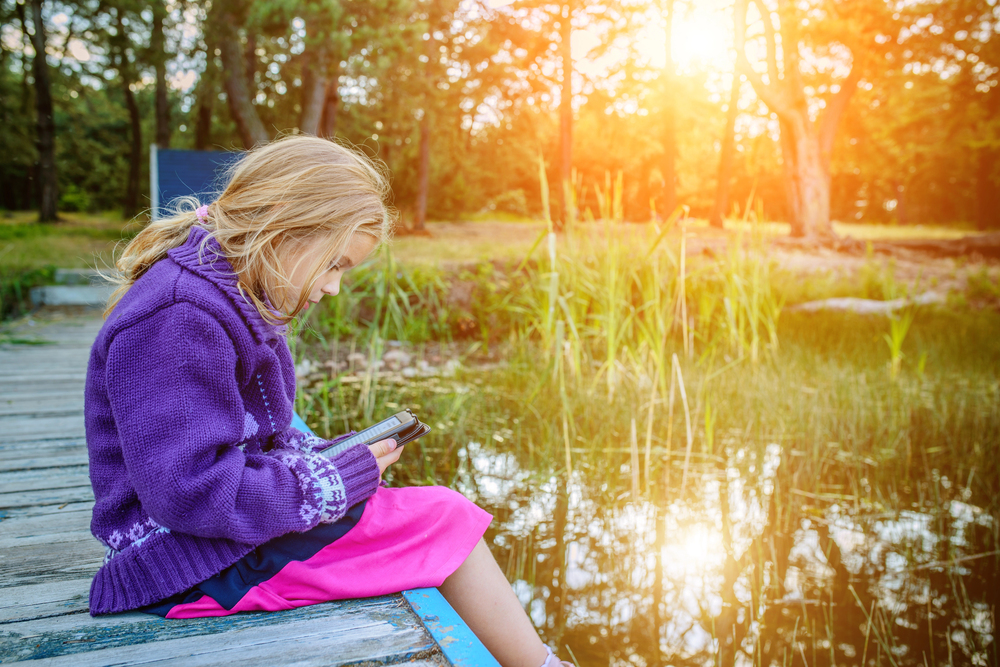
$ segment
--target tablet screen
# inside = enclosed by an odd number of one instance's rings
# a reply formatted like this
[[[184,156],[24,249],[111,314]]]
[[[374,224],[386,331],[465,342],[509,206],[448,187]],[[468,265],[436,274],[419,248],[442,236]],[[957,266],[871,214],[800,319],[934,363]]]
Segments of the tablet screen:
[[[371,440],[377,439],[377,436],[390,431],[397,426],[402,423],[395,415],[368,428],[343,441],[337,443],[337,447],[342,451],[357,444]]]

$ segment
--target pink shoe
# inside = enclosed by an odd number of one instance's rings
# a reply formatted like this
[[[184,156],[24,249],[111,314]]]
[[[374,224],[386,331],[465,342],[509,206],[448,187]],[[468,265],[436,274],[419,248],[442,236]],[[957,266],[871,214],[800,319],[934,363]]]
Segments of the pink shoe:
[[[560,661],[557,656],[553,653],[550,647],[546,645],[546,649],[548,653],[546,660],[540,667],[575,667],[572,663],[565,661]]]

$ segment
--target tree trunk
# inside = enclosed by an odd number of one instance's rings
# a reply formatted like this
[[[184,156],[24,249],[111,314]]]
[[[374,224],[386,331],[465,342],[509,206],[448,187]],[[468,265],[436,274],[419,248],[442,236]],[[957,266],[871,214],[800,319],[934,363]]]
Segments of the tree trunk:
[[[246,70],[245,76],[248,90],[252,91],[256,89],[256,73],[259,60],[256,53],[257,39],[254,33],[248,31],[246,45],[245,43],[243,54]]]
[[[123,70],[122,81],[126,104],[130,119],[131,128],[129,164],[126,193],[123,205],[123,217],[127,220],[133,219],[138,211],[140,168],[142,153],[141,118],[134,94],[130,86],[130,77],[126,77]]]
[[[977,149],[976,190],[976,223],[979,230],[995,229],[1000,228],[1000,162],[1000,150],[994,147],[985,146]],[[984,104],[987,118],[994,119],[1000,114],[1000,93],[994,87],[985,96]]]
[[[672,54],[672,35],[675,0],[666,0],[665,5],[666,24],[665,29],[665,43],[666,61],[664,73],[667,83],[667,93],[665,101],[664,114],[663,139],[664,143],[663,176],[664,182],[662,196],[662,209],[667,217],[671,215],[677,206],[676,182],[677,178],[676,169],[677,146],[676,137],[676,108],[675,101],[676,97],[674,88],[675,80],[675,66]]]
[[[255,108],[247,82],[246,60],[240,46],[233,15],[224,13],[218,27],[220,48],[224,73],[224,82],[229,110],[237,128],[245,148],[249,149],[269,141],[269,136]]]
[[[813,130],[813,125],[808,116],[808,111],[804,108],[798,122],[789,123],[794,127],[792,134],[794,142],[795,156],[796,183],[801,216],[800,225],[792,226],[792,235],[797,237],[812,236],[824,237],[833,235],[830,213],[830,175],[823,162],[819,141]]]
[[[909,208],[907,200],[907,194],[905,185],[898,181],[895,185],[897,203],[895,213],[897,222],[901,225],[907,225],[910,221]]]
[[[995,178],[1000,156],[996,149],[988,147],[978,148],[976,184],[976,219],[977,229],[984,230],[1000,228],[1000,189]]]
[[[33,62],[29,64],[27,54],[30,49],[26,48],[32,39],[32,31],[28,29],[25,7],[22,2],[15,2],[15,8],[21,25],[22,37],[22,47],[20,50],[20,62],[22,74],[21,79],[21,95],[20,106],[21,110],[26,116],[33,98],[30,93],[31,84],[30,83],[31,72],[33,68]]]
[[[571,2],[567,2],[562,8],[560,23],[560,50],[562,73],[560,97],[560,189],[562,196],[562,220],[565,224],[571,217],[570,207],[572,203],[567,196],[571,191],[572,185],[572,127],[573,121],[572,98],[572,88],[573,68],[571,46],[572,20],[573,8]]]
[[[127,58],[124,44],[126,39],[121,10],[116,13],[117,32],[115,36],[115,42],[117,46],[112,52],[122,85],[126,106],[130,119],[130,143],[129,166],[125,197],[123,203],[123,217],[128,220],[136,216],[138,209],[140,166],[142,152],[141,119],[137,103],[131,87],[134,78],[131,65]]]
[[[169,148],[171,135],[169,103],[167,93],[166,70],[167,55],[165,51],[165,42],[163,25],[166,14],[166,5],[160,1],[151,3],[153,17],[151,39],[151,49],[153,57],[156,83],[155,94],[155,120],[156,144],[161,148]]]
[[[738,104],[741,88],[742,78],[739,72],[734,72],[726,119],[726,125],[723,135],[718,173],[716,195],[713,210],[709,220],[711,226],[716,227],[720,229],[724,227],[724,219],[729,207],[729,200],[735,144],[735,124],[738,114]]]
[[[425,108],[420,123],[418,189],[413,231],[422,231],[426,229],[426,214],[429,186],[430,154],[430,115]]]
[[[54,137],[55,133],[49,71],[46,59],[46,35],[42,12],[42,0],[31,0],[34,28],[32,36],[32,45],[35,52],[33,60],[33,72],[35,81],[37,118],[37,147],[39,155],[39,162],[37,174],[40,187],[39,200],[39,222],[54,222],[58,220],[58,186],[56,166],[54,156]]]
[[[206,49],[206,68],[202,75],[198,85],[197,104],[198,104],[195,123],[195,150],[206,150],[212,145],[211,134],[214,107],[214,103],[217,96],[217,67],[214,52],[214,44],[209,42]]]
[[[802,228],[802,211],[798,181],[798,172],[795,165],[796,153],[791,127],[783,120],[779,118],[781,156],[784,179],[788,222],[793,230]]]
[[[737,13],[742,19],[742,29],[737,28],[737,66],[750,82],[760,98],[778,117],[781,129],[782,159],[786,178],[791,236],[825,238],[834,237],[830,216],[830,156],[839,121],[857,86],[861,74],[857,61],[862,55],[854,53],[855,61],[850,74],[841,85],[841,89],[831,100],[818,126],[809,117],[808,102],[800,68],[798,29],[800,19],[797,6],[785,0],[778,3],[784,73],[781,77],[777,68],[775,31],[771,12],[763,0],[753,0],[760,10],[763,19],[768,65],[768,83],[754,70],[745,53],[745,21],[747,0],[737,0]]]
[[[321,122],[325,106],[327,89],[327,48],[323,45],[318,45],[305,54],[305,59],[302,88],[301,111],[299,128],[303,133],[316,136],[320,135]]]
[[[322,130],[322,136],[331,138],[336,136],[338,116],[340,103],[339,88],[339,63],[334,67],[334,71],[327,81],[324,99],[323,115],[321,124]]]

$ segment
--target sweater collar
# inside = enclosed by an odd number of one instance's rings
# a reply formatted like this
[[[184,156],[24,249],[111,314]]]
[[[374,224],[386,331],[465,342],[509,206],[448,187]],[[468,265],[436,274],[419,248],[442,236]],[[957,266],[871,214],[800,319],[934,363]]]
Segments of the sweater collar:
[[[240,289],[237,275],[223,254],[217,240],[204,228],[194,225],[185,243],[168,251],[168,255],[178,264],[217,286],[235,307],[245,321],[256,340],[262,342],[274,337],[284,335],[286,326],[270,324],[263,318],[255,305]],[[208,238],[203,250],[200,246]]]

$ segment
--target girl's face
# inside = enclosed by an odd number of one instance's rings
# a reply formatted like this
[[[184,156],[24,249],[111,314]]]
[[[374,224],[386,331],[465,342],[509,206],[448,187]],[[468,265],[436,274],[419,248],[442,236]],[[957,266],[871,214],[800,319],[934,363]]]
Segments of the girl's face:
[[[318,277],[308,297],[308,301],[303,310],[307,309],[326,295],[334,296],[338,294],[342,276],[345,272],[361,263],[372,251],[376,244],[376,239],[366,234],[355,234],[349,242],[345,252],[339,259],[335,258]],[[298,302],[299,298],[307,288],[307,281],[316,264],[328,249],[316,244],[309,246],[304,246],[290,252],[285,258],[283,264],[291,285],[286,303],[292,308]]]

